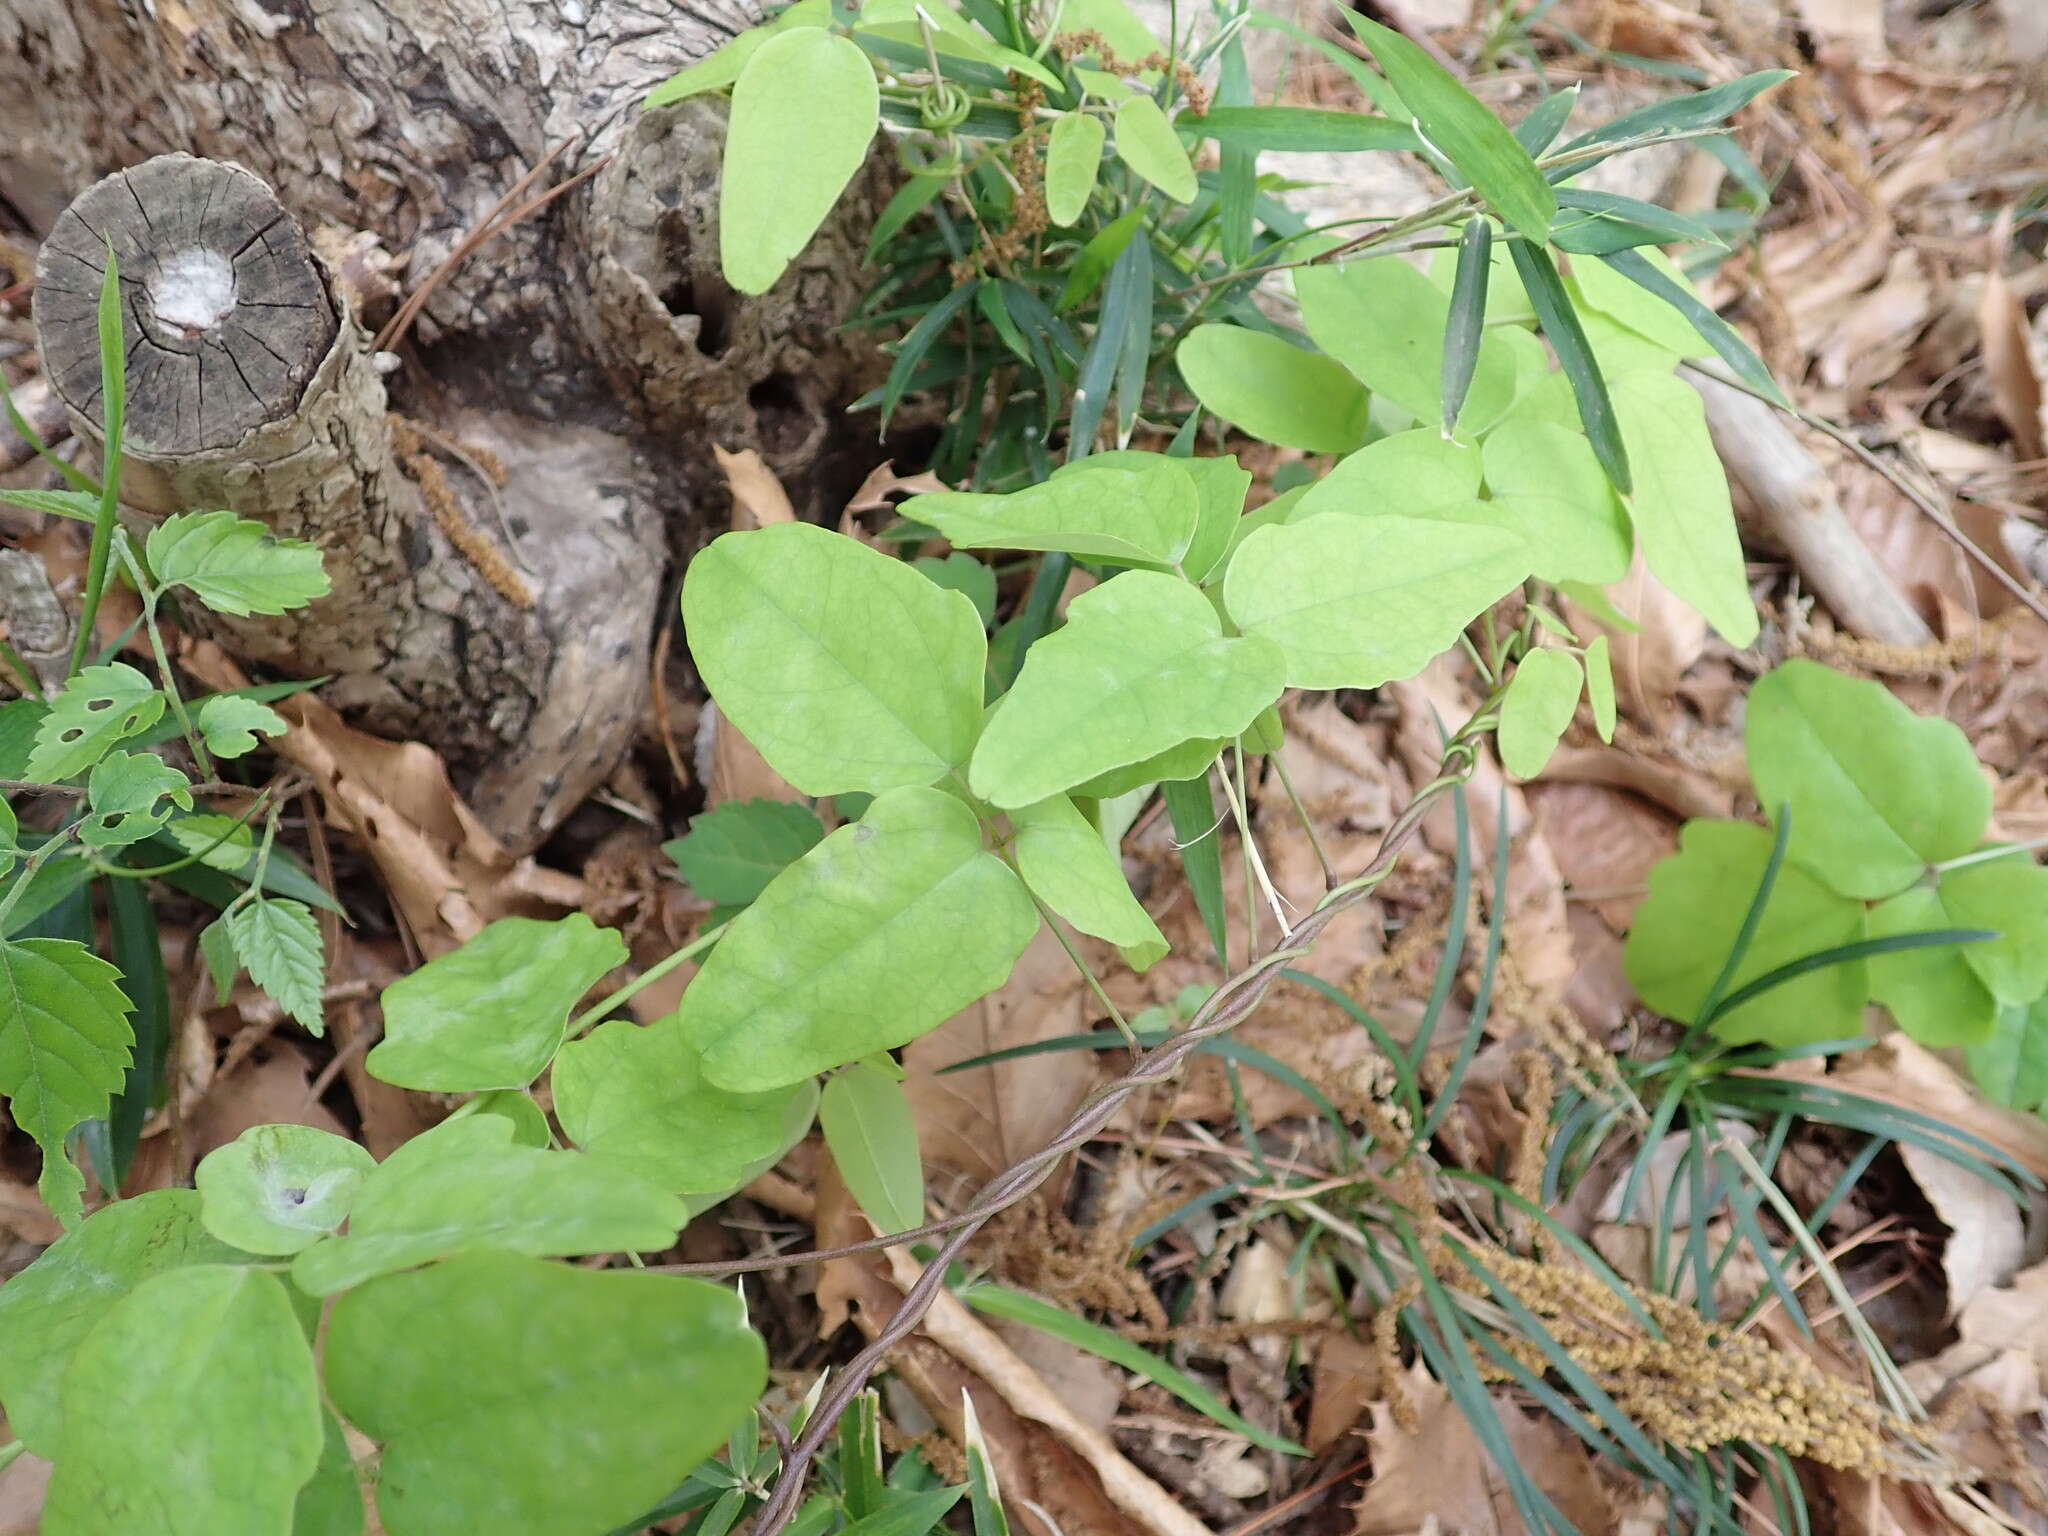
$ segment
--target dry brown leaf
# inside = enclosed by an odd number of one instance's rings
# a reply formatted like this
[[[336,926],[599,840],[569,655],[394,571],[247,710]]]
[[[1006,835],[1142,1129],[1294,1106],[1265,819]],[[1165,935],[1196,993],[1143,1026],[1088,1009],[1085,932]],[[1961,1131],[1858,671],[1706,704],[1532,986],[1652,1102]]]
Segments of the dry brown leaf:
[[[1310,1450],[1320,1454],[1350,1432],[1364,1415],[1380,1377],[1380,1356],[1374,1346],[1346,1332],[1332,1332],[1318,1342],[1312,1381],[1310,1409],[1305,1438]]]
[[[732,527],[738,531],[797,521],[796,513],[784,488],[756,450],[746,449],[732,453],[714,444],[713,454],[730,487],[733,500]]]
[[[1992,1144],[2037,1177],[2048,1178],[2048,1121],[1987,1103],[1945,1061],[1904,1035],[1894,1033],[1856,1055],[1852,1062],[1829,1075],[1829,1085],[1903,1108],[1916,1110]],[[1765,1075],[1798,1076],[1781,1068]]]
[[[1618,935],[1627,931],[1632,914],[1644,894],[1648,871],[1658,860],[1677,851],[1677,826],[1674,820],[1637,797],[1598,784],[1542,782],[1526,786],[1524,791],[1548,846],[1556,852],[1559,869],[1572,898],[1596,911]]]
[[[1907,1368],[1908,1381],[1924,1396],[1931,1397],[1947,1385],[1970,1378],[2007,1354],[2017,1352],[2032,1363],[2036,1396],[2048,1394],[2048,1261],[2018,1272],[2008,1284],[1981,1289],[1963,1306],[1956,1318],[1957,1341],[1930,1360],[1917,1362]]]
[[[845,510],[850,513],[890,509],[893,505],[887,498],[896,493],[923,494],[943,492],[950,488],[929,471],[905,477],[896,473],[893,461],[886,461],[870,472],[848,502]]]
[[[1704,652],[1708,630],[1704,617],[1658,582],[1638,553],[1629,574],[1610,590],[1616,606],[1639,627],[1633,631],[1602,625],[1586,612],[1568,602],[1566,617],[1578,633],[1588,636],[1608,635],[1619,706],[1631,719],[1662,736],[1674,721],[1677,682]]]
[[[62,1227],[41,1200],[34,1187],[0,1172],[0,1234],[9,1234],[23,1242],[45,1246],[55,1242],[62,1233]]]
[[[1934,308],[1934,291],[1920,253],[1909,248],[1893,252],[1881,281],[1835,314],[1822,336],[1816,356],[1817,372],[1822,383],[1845,394],[1854,404],[1873,387],[1896,375]]]
[[[1506,1481],[1447,1392],[1419,1362],[1406,1373],[1404,1389],[1420,1418],[1419,1433],[1411,1435],[1399,1428],[1385,1405],[1375,1405],[1368,1438],[1373,1474],[1356,1509],[1355,1536],[1418,1536],[1424,1532],[1456,1533],[1460,1536],[1524,1536],[1527,1528],[1516,1512]],[[1519,1464],[1577,1530],[1589,1532],[1612,1530],[1615,1515],[1582,1444],[1552,1417],[1532,1417],[1502,1397],[1494,1403]]]
[[[1980,1293],[2009,1279],[2022,1260],[2025,1242],[2021,1212],[2009,1194],[1949,1160],[1919,1146],[1902,1142],[1898,1148],[1907,1168],[1950,1233],[1942,1252],[1942,1267],[1948,1289],[1947,1315],[1952,1318]]]
[[[777,773],[747,738],[727,721],[715,704],[707,699],[700,712],[698,772],[705,785],[707,807],[737,800],[762,799],[797,801],[806,798]]]
[[[1983,361],[1995,404],[2023,459],[2041,458],[2044,444],[2043,385],[2023,302],[2012,292],[2003,270],[2004,255],[2011,245],[2012,214],[2009,208],[2001,213],[1988,237],[1989,258],[1978,309]]]

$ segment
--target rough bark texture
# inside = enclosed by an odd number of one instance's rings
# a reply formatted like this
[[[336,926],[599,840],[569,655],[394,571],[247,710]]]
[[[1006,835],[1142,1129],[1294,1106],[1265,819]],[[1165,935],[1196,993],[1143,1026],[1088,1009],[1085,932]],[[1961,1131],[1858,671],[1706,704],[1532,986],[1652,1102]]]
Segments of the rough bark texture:
[[[310,264],[333,309],[332,343],[282,353],[230,413],[207,371],[204,412],[195,385],[137,447],[135,490],[157,511],[226,504],[328,548],[338,587],[319,624],[239,626],[236,648],[274,668],[335,673],[330,695],[368,729],[430,741],[470,783],[495,832],[528,847],[605,775],[638,718],[664,559],[688,555],[727,515],[710,447],[758,448],[808,511],[823,504],[813,472],[852,432],[841,411],[874,367],[836,328],[863,284],[859,213],[829,227],[771,295],[747,300],[719,280],[714,218],[723,108],[702,100],[643,115],[644,91],[752,22],[749,0],[711,0],[686,10],[639,4],[478,0],[12,0],[0,5],[0,213],[39,234],[99,178],[174,150],[238,165],[269,186],[316,253],[351,253],[335,272]],[[386,250],[399,289],[418,288],[546,153],[567,144],[533,192],[591,169],[596,174],[466,258],[433,293],[394,372],[364,345],[378,284],[360,280]],[[63,243],[79,264],[46,271],[55,299],[45,346],[70,327],[60,391],[91,428],[94,383],[77,357],[88,321],[95,228]],[[435,460],[465,522],[511,558],[534,606],[511,604],[448,539],[414,475],[421,456]],[[191,374],[226,360],[218,344],[156,325],[154,365]],[[510,472],[494,498],[463,456]],[[145,257],[131,315],[141,335],[150,303]],[[394,408],[426,431],[384,421],[386,384]]]

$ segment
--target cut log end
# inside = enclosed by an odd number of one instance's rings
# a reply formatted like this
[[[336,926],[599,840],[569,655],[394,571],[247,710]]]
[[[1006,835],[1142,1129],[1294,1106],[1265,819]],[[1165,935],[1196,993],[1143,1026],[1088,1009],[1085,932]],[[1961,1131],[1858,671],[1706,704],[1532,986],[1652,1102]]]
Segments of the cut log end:
[[[57,222],[39,257],[33,312],[48,374],[63,401],[96,428],[104,427],[97,307],[109,247],[118,261],[126,374],[125,450],[152,458],[229,450],[255,428],[290,416],[337,334],[338,318],[302,230],[262,180],[235,165],[171,153],[107,177],[78,197]]]

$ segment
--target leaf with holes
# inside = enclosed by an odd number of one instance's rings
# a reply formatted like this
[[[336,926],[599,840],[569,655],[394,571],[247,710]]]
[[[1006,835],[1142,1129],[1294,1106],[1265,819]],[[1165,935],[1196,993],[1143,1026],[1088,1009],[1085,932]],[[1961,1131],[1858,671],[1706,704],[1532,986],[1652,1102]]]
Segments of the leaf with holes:
[[[42,1199],[66,1226],[76,1221],[82,1210],[83,1180],[66,1155],[65,1138],[81,1122],[104,1118],[129,1066],[135,1037],[127,1018],[134,1006],[120,988],[120,972],[76,941],[42,938],[0,940],[0,1094],[6,1094],[14,1122],[37,1142],[43,1153]]]
[[[194,1182],[203,1201],[202,1220],[208,1232],[224,1243],[250,1253],[282,1256],[296,1254],[339,1227],[347,1217],[356,1192],[376,1163],[369,1151],[351,1140],[311,1126],[285,1123],[256,1125],[204,1157],[195,1169]]]
[[[61,783],[86,770],[121,740],[141,732],[156,721],[165,708],[165,696],[141,672],[120,662],[82,669],[48,707],[36,729],[35,745],[22,768],[22,777],[44,783]]]
[[[282,614],[326,595],[330,589],[319,548],[307,542],[276,537],[261,523],[240,518],[227,510],[173,515],[152,530],[145,545],[148,564],[162,585],[186,588],[212,610],[239,617]]]
[[[866,1063],[857,1063],[827,1079],[818,1110],[826,1144],[850,1192],[881,1233],[904,1232],[924,1224],[924,1184],[915,1117],[897,1077]]]
[[[228,914],[229,929],[238,957],[251,979],[290,1016],[315,1035],[324,1034],[325,957],[318,919],[309,906],[295,900],[269,899],[248,902]]]
[[[156,756],[116,750],[94,765],[88,782],[88,814],[80,824],[79,835],[82,842],[98,848],[123,847],[150,837],[170,820],[174,809],[191,810],[192,804],[188,777]]]
[[[230,694],[214,694],[201,703],[197,717],[197,724],[209,751],[218,758],[234,759],[253,751],[258,744],[255,732],[271,736],[282,735],[290,728],[288,722],[275,711],[254,700]]]
[[[684,880],[700,897],[718,907],[741,907],[756,899],[772,878],[824,837],[824,826],[808,807],[791,802],[758,799],[722,803],[693,818],[684,836],[661,845]]]
[[[629,958],[624,942],[613,929],[600,929],[581,912],[554,921],[501,918],[451,952],[438,956],[384,990],[385,1037],[366,1057],[365,1066],[381,1080],[425,1091],[456,1092],[525,1087],[544,1071],[560,1046],[571,1009],[603,976]]]

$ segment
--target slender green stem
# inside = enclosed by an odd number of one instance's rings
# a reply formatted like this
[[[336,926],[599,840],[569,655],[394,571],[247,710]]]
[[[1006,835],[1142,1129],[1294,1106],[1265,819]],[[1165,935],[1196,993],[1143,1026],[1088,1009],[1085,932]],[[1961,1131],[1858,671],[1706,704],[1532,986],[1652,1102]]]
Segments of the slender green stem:
[[[160,865],[141,868],[108,863],[102,860],[87,858],[96,872],[116,878],[141,879],[169,875],[206,860],[209,855],[230,841],[235,831],[245,826],[263,809],[267,789],[227,828],[218,835],[213,842],[181,859]],[[259,869],[251,884],[260,884],[261,874]]]
[[[711,947],[729,926],[729,922],[717,925],[657,963],[580,1014],[569,1024],[565,1039],[575,1039],[619,1006],[681,965],[695,958]]]
[[[34,875],[63,849],[64,845],[76,834],[77,827],[75,822],[53,835],[27,859],[20,871],[8,884],[4,894],[0,896],[0,935],[6,932],[6,918],[28,888]]]
[[[125,357],[122,347],[118,263],[109,244],[98,306],[98,325],[102,374],[103,458],[99,505],[95,519],[83,596],[68,674],[74,676],[85,666],[107,580],[116,530],[125,404]]]
[[[3,1470],[22,1454],[26,1448],[24,1443],[17,1439],[0,1446],[0,1470]]]
[[[186,707],[164,644],[156,616],[158,593],[145,589],[144,624],[159,670],[161,687],[171,705],[187,744],[204,775],[209,778],[216,777],[217,769]]]
[[[4,662],[19,680],[24,698],[41,699],[43,692],[40,682],[16,649],[4,639],[0,637],[0,662]]]
[[[1269,760],[1276,772],[1293,809],[1303,828],[1323,876],[1326,888],[1333,887],[1337,884],[1336,874],[1313,821],[1293,784],[1281,750],[1277,750],[1269,754]]]
[[[2028,854],[2048,847],[2048,837],[2041,837],[2019,843],[1985,848],[1928,866],[1930,872],[1939,875],[2007,857]]]
[[[1046,927],[1051,931],[1072,964],[1106,1012],[1128,1046],[1135,1052],[1142,1048],[1133,1028],[1070,940],[1061,924],[1036,894],[1026,885],[1026,890]],[[1014,861],[1005,849],[1003,859],[1015,870]]]

